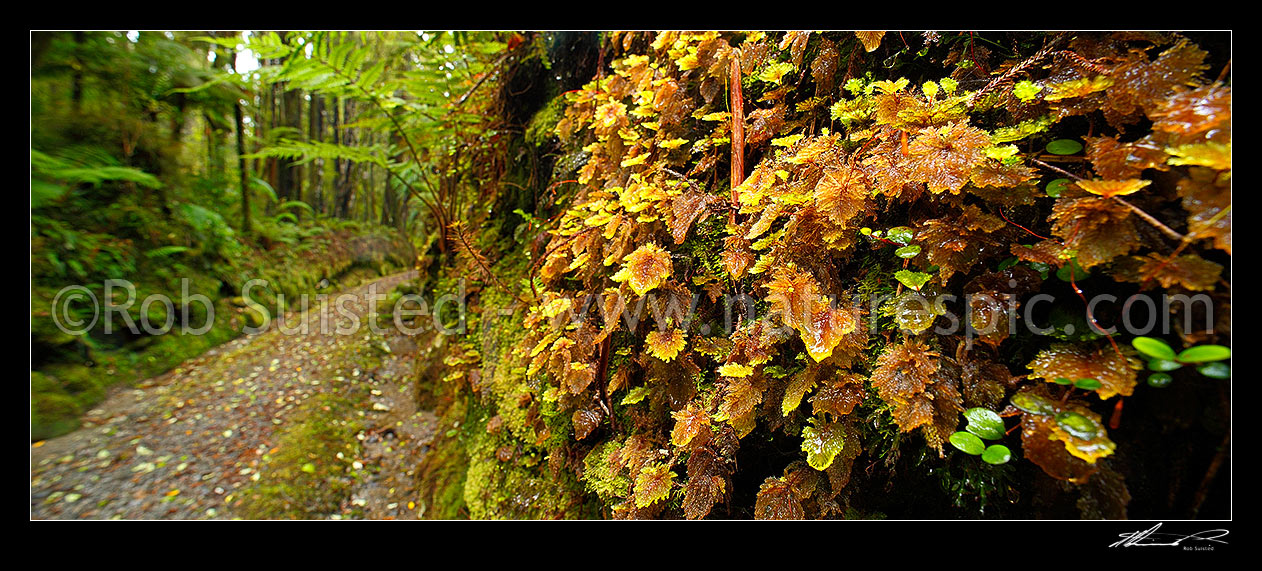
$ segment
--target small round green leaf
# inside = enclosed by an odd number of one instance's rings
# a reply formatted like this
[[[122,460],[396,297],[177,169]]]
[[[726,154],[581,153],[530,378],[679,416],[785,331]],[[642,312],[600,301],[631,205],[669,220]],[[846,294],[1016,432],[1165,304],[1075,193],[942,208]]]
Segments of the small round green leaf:
[[[1004,423],[1002,419],[996,412],[983,408],[978,407],[966,410],[964,414],[968,422],[965,430],[987,440],[998,440],[1004,437]]]
[[[1091,378],[1082,378],[1074,381],[1073,385],[1077,388],[1085,390],[1096,390],[1102,387],[1102,384],[1099,380]]]
[[[1089,277],[1089,273],[1078,264],[1075,259],[1071,259],[1070,261],[1058,269],[1056,274],[1059,279],[1065,282],[1074,282],[1083,280]]]
[[[979,455],[983,453],[986,447],[979,437],[969,432],[954,432],[949,439],[950,443],[956,448],[970,455]]]
[[[1214,361],[1218,361],[1230,358],[1231,354],[1229,348],[1221,345],[1202,345],[1186,349],[1177,355],[1177,360],[1183,363],[1201,363]]]
[[[316,466],[312,463],[309,462],[304,464],[301,468],[302,471],[308,473],[316,473]]]
[[[1197,368],[1198,372],[1205,376],[1218,379],[1229,379],[1231,376],[1231,370],[1229,365],[1221,362],[1212,362],[1201,365]]]
[[[1176,361],[1161,359],[1153,359],[1148,361],[1147,366],[1149,370],[1161,372],[1171,371],[1181,368],[1182,364]]]
[[[1055,418],[1059,426],[1067,432],[1078,438],[1086,440],[1091,440],[1097,437],[1100,431],[1100,426],[1093,420],[1083,415],[1070,411],[1058,413]]]
[[[1175,360],[1175,352],[1168,344],[1161,340],[1152,337],[1140,336],[1132,340],[1132,344],[1140,353],[1156,359],[1171,360]]]
[[[921,287],[925,285],[933,277],[931,274],[906,270],[900,270],[895,273],[894,277],[905,286],[914,290],[919,291]]]
[[[982,460],[993,465],[998,465],[1006,463],[1011,459],[1011,452],[1006,446],[995,444],[986,448],[982,454]]]
[[[1061,139],[1050,142],[1045,149],[1050,153],[1058,155],[1072,155],[1082,151],[1084,147],[1082,143],[1078,141],[1070,139]]]
[[[1045,190],[1047,195],[1054,198],[1060,196],[1070,182],[1070,180],[1066,178],[1059,178],[1051,181],[1046,185]]]
[[[910,227],[900,226],[898,227],[890,228],[886,234],[886,239],[904,246],[911,243],[913,236],[913,231]]]
[[[1172,376],[1166,373],[1154,373],[1148,377],[1147,384],[1156,388],[1162,388],[1168,386],[1173,380]]]
[[[1073,381],[1067,378],[1060,377],[1053,380],[1056,384],[1063,385],[1067,386],[1073,384]]]
[[[909,245],[898,248],[895,253],[898,257],[906,259],[914,258],[916,256],[921,252],[921,247],[918,245]]]
[[[997,270],[1001,272],[1010,268],[1017,265],[1021,260],[1015,256],[1006,259],[998,265]]]
[[[1055,405],[1044,398],[1034,394],[1026,392],[1022,392],[1015,395],[1011,398],[1011,404],[1021,410],[1031,414],[1040,415],[1048,415],[1055,411]]]
[[[867,227],[862,227],[860,230],[860,234],[866,236],[870,236],[873,234],[873,230],[871,228]]]

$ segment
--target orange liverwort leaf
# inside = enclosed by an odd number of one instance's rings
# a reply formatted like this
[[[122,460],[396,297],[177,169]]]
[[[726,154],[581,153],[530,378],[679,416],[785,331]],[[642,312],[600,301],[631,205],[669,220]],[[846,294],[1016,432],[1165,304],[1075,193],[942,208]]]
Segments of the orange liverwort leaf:
[[[904,433],[921,426],[929,444],[940,451],[946,439],[957,424],[962,401],[955,372],[943,368],[945,362],[933,358],[926,345],[913,338],[902,343],[888,347],[878,360],[870,379],[881,399],[891,405],[894,419]]]
[[[855,35],[862,43],[866,52],[871,52],[877,50],[886,31],[856,31]]]
[[[727,489],[727,474],[722,461],[711,449],[704,447],[693,451],[690,455],[687,464],[688,480],[686,484],[683,502],[685,517],[689,519],[699,519],[705,517],[716,503],[721,501]]]
[[[623,271],[627,273],[623,277],[629,284],[636,294],[643,295],[661,285],[673,270],[670,254],[654,243],[646,243],[627,256]]]
[[[654,464],[641,469],[635,480],[634,499],[637,508],[643,508],[668,497],[676,474],[669,470],[670,466],[666,464]]]
[[[792,486],[784,478],[768,477],[760,487],[757,497],[755,508],[755,519],[784,520],[797,520],[805,518],[805,514],[798,499],[795,494]]]
[[[1192,291],[1206,291],[1214,289],[1223,269],[1222,265],[1204,259],[1193,254],[1185,254],[1168,261],[1165,256],[1150,254],[1138,271],[1141,276],[1155,278],[1164,289],[1177,285]]]
[[[1083,180],[1076,183],[1079,187],[1088,192],[1108,198],[1115,196],[1120,196],[1132,194],[1142,189],[1151,184],[1151,180],[1135,179],[1127,179],[1125,180]]]
[[[1042,379],[1048,382],[1054,382],[1058,377],[1074,381],[1085,378],[1096,379],[1101,383],[1101,387],[1095,390],[1100,399],[1104,400],[1116,395],[1131,396],[1136,385],[1137,370],[1141,366],[1136,359],[1124,356],[1106,346],[1095,347],[1081,344],[1056,344],[1042,351],[1027,365],[1032,371],[1029,377]]]
[[[676,423],[671,433],[671,440],[674,445],[681,448],[688,446],[695,438],[709,430],[710,422],[710,415],[694,403],[690,403],[683,409],[670,414]]]
[[[1065,240],[1065,247],[1077,251],[1077,263],[1085,269],[1107,262],[1118,256],[1125,255],[1140,246],[1139,236],[1131,219],[1132,213],[1127,207],[1113,200],[1095,197],[1071,198],[1063,197],[1057,200],[1049,220],[1053,222],[1052,232]]]
[[[1199,238],[1213,238],[1215,247],[1225,251],[1230,255],[1232,251],[1231,240],[1231,231],[1232,217],[1230,211],[1223,212],[1231,207],[1231,190],[1230,179],[1220,176],[1211,169],[1195,167],[1190,169],[1190,177],[1182,179],[1177,186],[1178,193],[1182,200],[1182,206],[1189,214],[1187,218],[1189,230]]]
[[[921,130],[908,146],[912,179],[926,182],[930,191],[936,194],[947,190],[957,194],[970,179],[974,169],[986,159],[982,150],[992,145],[990,138],[984,131],[967,125],[965,121],[959,121],[940,128],[926,128]]]
[[[646,337],[646,345],[649,353],[655,357],[668,362],[674,359],[685,346],[686,342],[684,332],[678,329],[673,329],[664,333],[655,330],[650,332]]]
[[[819,211],[825,214],[835,223],[844,224],[866,208],[866,200],[869,195],[869,185],[862,171],[848,167],[827,170],[814,189],[815,204]]]

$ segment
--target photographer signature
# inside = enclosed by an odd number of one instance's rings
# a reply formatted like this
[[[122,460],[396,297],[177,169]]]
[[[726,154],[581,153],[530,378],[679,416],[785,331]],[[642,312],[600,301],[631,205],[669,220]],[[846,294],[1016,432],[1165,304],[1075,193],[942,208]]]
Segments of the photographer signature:
[[[1157,531],[1163,524],[1159,523],[1148,530],[1118,534],[1122,539],[1109,546],[1112,547],[1153,546],[1175,547],[1180,546],[1183,541],[1192,540],[1226,544],[1227,542],[1219,539],[1230,533],[1225,529],[1208,530],[1185,535],[1170,533],[1158,533]]]

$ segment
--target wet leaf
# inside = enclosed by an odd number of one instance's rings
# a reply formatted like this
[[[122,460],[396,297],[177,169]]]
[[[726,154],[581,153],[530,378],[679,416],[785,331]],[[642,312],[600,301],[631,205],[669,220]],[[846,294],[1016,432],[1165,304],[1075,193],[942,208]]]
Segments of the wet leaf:
[[[1007,463],[1011,457],[1011,451],[1005,446],[996,444],[986,448],[982,455],[982,460],[990,464],[997,465]]]
[[[726,471],[722,465],[722,460],[708,448],[700,448],[690,454],[687,466],[688,480],[685,485],[683,504],[685,517],[689,519],[701,519],[709,513],[713,506],[722,500],[728,488]]]
[[[871,52],[876,50],[879,46],[883,37],[887,33],[884,31],[856,31],[855,34],[862,43],[866,52]]]
[[[1200,366],[1196,369],[1203,375],[1211,378],[1222,379],[1231,379],[1231,369],[1229,365],[1221,362],[1211,362]]]
[[[813,468],[821,471],[827,469],[832,463],[835,457],[843,450],[845,443],[843,427],[840,422],[824,422],[817,418],[811,418],[809,426],[804,427],[802,433],[803,440],[801,448],[807,455],[807,462]]]
[[[1066,178],[1060,178],[1050,181],[1045,188],[1047,195],[1054,198],[1060,196],[1071,181]]]
[[[1173,377],[1166,373],[1154,373],[1147,378],[1147,384],[1156,388],[1163,388],[1169,385],[1173,381]]]
[[[1177,360],[1182,363],[1200,363],[1223,360],[1231,357],[1231,352],[1229,348],[1221,345],[1201,345],[1186,349],[1178,354]]]
[[[1128,396],[1132,394],[1137,381],[1137,371],[1142,365],[1138,360],[1120,355],[1107,345],[1073,344],[1056,344],[1042,351],[1027,365],[1032,371],[1030,378],[1041,378],[1049,382],[1054,382],[1056,378],[1075,379],[1089,378],[1099,380],[1101,387],[1095,391],[1101,400],[1117,395]]]
[[[1031,392],[1021,392],[1013,396],[1011,400],[1012,405],[1025,412],[1036,415],[1049,415],[1054,413],[1056,409],[1054,402],[1039,395]]]
[[[675,421],[675,425],[671,433],[671,442],[677,447],[686,447],[699,436],[709,431],[710,421],[710,415],[694,403],[690,403],[683,409],[670,414]]]
[[[898,257],[906,259],[910,259],[916,257],[921,251],[921,247],[917,245],[910,245],[898,248],[895,252]]]
[[[626,273],[622,281],[627,281],[635,293],[642,296],[661,285],[672,272],[672,266],[670,254],[654,243],[647,243],[637,249],[628,256],[623,269]]]
[[[1100,434],[1102,429],[1099,424],[1084,416],[1075,412],[1067,411],[1056,415],[1056,421],[1060,427],[1075,437],[1085,440],[1091,440]]]
[[[906,270],[900,270],[896,272],[894,277],[905,286],[917,291],[933,278],[932,274],[925,273]]]
[[[1071,155],[1076,154],[1082,151],[1084,147],[1082,143],[1078,141],[1069,139],[1058,139],[1047,144],[1046,149],[1049,153],[1060,155]]]
[[[795,520],[804,519],[805,514],[798,499],[789,483],[784,478],[768,477],[760,487],[755,506],[755,518],[773,520]]]
[[[955,432],[950,436],[949,441],[954,447],[970,455],[979,455],[983,453],[986,447],[980,438],[974,434],[969,432]]]
[[[634,494],[635,504],[637,508],[647,507],[668,497],[676,474],[670,470],[667,464],[653,464],[642,468],[635,479]]]
[[[1004,437],[1005,429],[1003,419],[995,412],[984,408],[976,407],[965,411],[964,416],[968,420],[967,431],[987,440],[998,440]]]
[[[1062,197],[1056,201],[1051,217],[1053,234],[1063,238],[1065,247],[1077,251],[1076,259],[1082,268],[1088,269],[1130,252],[1140,246],[1140,238],[1135,228],[1131,211],[1125,206],[1113,200],[1094,196],[1074,199]]]
[[[1140,336],[1132,340],[1132,345],[1140,352],[1152,358],[1166,360],[1175,360],[1175,351],[1162,340],[1150,337]]]
[[[655,357],[667,362],[674,360],[686,345],[685,335],[680,329],[672,329],[664,333],[656,330],[650,331],[646,337],[646,347],[649,353]]]
[[[1132,194],[1139,191],[1151,184],[1152,180],[1136,179],[1127,179],[1125,180],[1083,180],[1076,183],[1079,187],[1088,192],[1108,198],[1115,196],[1120,196]]]

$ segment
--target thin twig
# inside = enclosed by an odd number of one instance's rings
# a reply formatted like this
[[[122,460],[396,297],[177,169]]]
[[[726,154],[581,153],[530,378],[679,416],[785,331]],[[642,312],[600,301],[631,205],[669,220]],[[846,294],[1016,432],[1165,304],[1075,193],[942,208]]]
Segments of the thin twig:
[[[1072,178],[1077,181],[1083,181],[1085,179],[1075,174],[1065,170],[1032,157],[1028,157],[1028,160],[1046,168],[1067,176]]]
[[[731,164],[731,198],[733,209],[730,215],[730,223],[735,225],[735,219],[736,211],[739,207],[737,187],[743,182],[744,174],[744,105],[741,82],[741,56],[739,51],[734,51],[730,71],[732,117],[731,122],[732,135],[731,148],[732,155]]]
[[[1171,229],[1147,213],[1118,196],[1114,196],[1113,199],[1129,208],[1133,212],[1165,234],[1175,240],[1182,241],[1186,240],[1185,236]]]
[[[1179,241],[1183,241],[1187,239],[1184,235],[1173,230],[1150,215],[1141,209],[1118,196],[1113,196],[1112,199],[1127,207],[1133,212],[1147,222],[1168,236]],[[1065,170],[1034,158],[1029,158],[1030,161],[1038,164],[1043,167],[1065,175],[1071,177],[1077,181],[1084,181],[1085,179],[1077,175]]]

